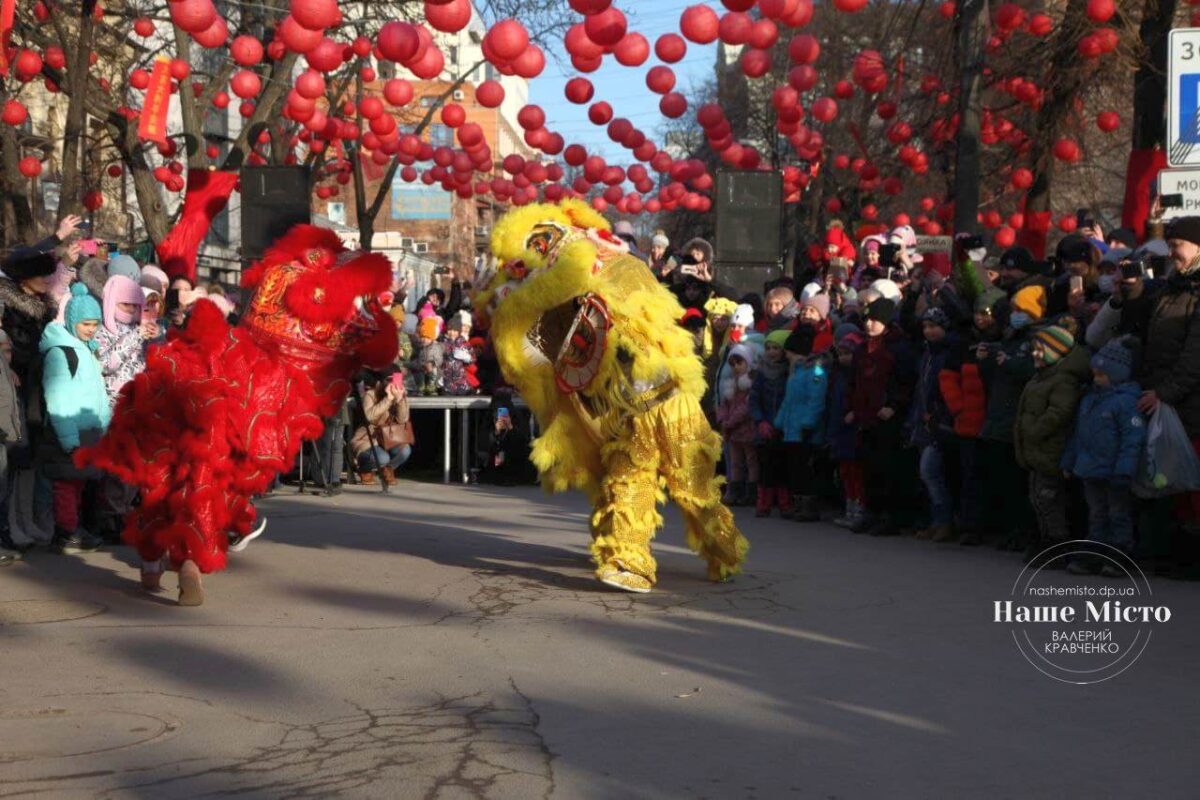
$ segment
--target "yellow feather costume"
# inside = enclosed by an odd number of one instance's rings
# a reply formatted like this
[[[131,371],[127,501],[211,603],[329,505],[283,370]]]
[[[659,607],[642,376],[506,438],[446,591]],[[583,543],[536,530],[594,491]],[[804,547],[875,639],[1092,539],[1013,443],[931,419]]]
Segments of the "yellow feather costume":
[[[693,337],[677,324],[683,312],[677,301],[609,230],[606,220],[583,203],[569,200],[560,205],[531,205],[513,210],[494,226],[491,249],[502,268],[474,304],[491,316],[491,333],[502,370],[535,414],[542,432],[534,444],[533,459],[548,491],[583,490],[593,503],[592,552],[600,580],[633,591],[647,591],[657,578],[649,543],[662,521],[657,508],[668,492],[684,513],[688,545],[708,562],[709,578],[722,581],[738,571],[749,545],[720,501],[720,480],[714,475],[721,448],[720,438],[709,426],[698,402],[705,389],[703,366],[695,354]]]

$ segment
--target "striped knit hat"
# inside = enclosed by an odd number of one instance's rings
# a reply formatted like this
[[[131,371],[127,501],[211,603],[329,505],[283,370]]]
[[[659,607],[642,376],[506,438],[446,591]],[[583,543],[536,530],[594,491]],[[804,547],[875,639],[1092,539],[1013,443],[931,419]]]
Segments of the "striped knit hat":
[[[1035,339],[1043,348],[1043,360],[1048,366],[1056,364],[1072,351],[1075,345],[1074,337],[1070,331],[1063,327],[1056,325],[1052,325],[1041,329],[1035,333]]]

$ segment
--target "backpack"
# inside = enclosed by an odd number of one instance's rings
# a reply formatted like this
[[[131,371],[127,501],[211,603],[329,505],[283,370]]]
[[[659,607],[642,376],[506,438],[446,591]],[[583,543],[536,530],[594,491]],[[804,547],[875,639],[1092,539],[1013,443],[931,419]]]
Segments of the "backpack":
[[[45,355],[36,360],[30,369],[29,384],[26,388],[26,394],[27,423],[29,427],[42,427],[48,423],[48,415],[43,388],[44,365]],[[71,377],[75,376],[78,366],[78,355],[73,348],[58,344],[56,348],[63,351]]]

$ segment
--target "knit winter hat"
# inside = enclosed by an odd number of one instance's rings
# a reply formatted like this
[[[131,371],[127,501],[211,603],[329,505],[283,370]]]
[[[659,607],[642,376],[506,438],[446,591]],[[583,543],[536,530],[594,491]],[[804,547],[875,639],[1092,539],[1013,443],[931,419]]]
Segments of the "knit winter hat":
[[[707,313],[710,317],[719,316],[733,316],[738,306],[735,302],[727,298],[721,297],[713,297],[706,302],[704,308]]]
[[[850,352],[856,351],[866,342],[863,333],[855,332],[839,339],[837,343],[837,349],[844,350]]]
[[[134,325],[140,321],[140,308],[144,305],[145,297],[142,287],[131,279],[123,275],[114,275],[107,280],[104,286],[102,298],[103,304],[103,319],[105,328],[112,333],[116,334],[120,333],[119,324]],[[135,305],[139,310],[131,314],[123,311],[118,306],[123,303]]]
[[[752,348],[745,344],[738,344],[730,349],[727,358],[727,362],[731,360],[735,357],[741,358],[752,366],[754,362],[754,353]]]
[[[897,307],[894,301],[885,297],[879,297],[867,305],[864,311],[863,316],[864,320],[874,320],[886,325],[891,324],[895,319]]]
[[[925,255],[924,265],[926,272],[936,273],[947,279],[949,278],[952,270],[951,260],[949,254],[944,252],[933,252]]]
[[[651,242],[652,246],[666,249],[669,245],[669,240],[666,236],[659,234],[653,236]]]
[[[1174,239],[1186,241],[1200,245],[1200,217],[1192,216],[1175,218],[1169,221],[1166,227],[1164,237],[1167,241]]]
[[[3,273],[17,283],[36,277],[48,277],[56,271],[57,266],[56,261],[52,254],[37,251],[32,248],[20,248],[13,251],[3,263]]]
[[[437,338],[441,331],[442,319],[437,316],[427,316],[420,320],[417,326],[417,330],[418,334],[421,338],[433,340]]]
[[[893,281],[889,279],[880,279],[871,283],[869,288],[874,290],[883,297],[896,302],[900,300],[902,293],[898,285]]]
[[[1001,257],[998,265],[1000,270],[1017,270],[1026,273],[1034,273],[1033,264],[1034,260],[1030,251],[1023,247],[1014,247],[1005,251]]]
[[[791,331],[785,328],[783,328],[771,332],[767,335],[765,340],[767,344],[774,344],[783,349],[786,345],[787,340],[791,333]]]
[[[786,352],[806,356],[812,353],[816,332],[811,326],[802,324],[797,326],[789,335],[785,341],[784,348]]]
[[[861,335],[862,332],[860,327],[852,323],[842,323],[835,328],[834,333],[835,342],[840,343],[845,337],[856,334]]]
[[[1056,251],[1060,263],[1066,263],[1087,262],[1091,260],[1092,246],[1088,239],[1079,234],[1069,234],[1059,241]]]
[[[739,304],[734,310],[731,321],[733,325],[749,329],[754,327],[754,311],[753,307],[747,304]]]
[[[982,291],[975,301],[974,308],[974,313],[992,313],[998,303],[1004,301],[1007,297],[1004,291],[994,286],[991,286]]]
[[[101,305],[90,293],[86,286],[79,281],[71,285],[71,296],[66,305],[64,316],[64,321],[68,331],[72,336],[76,336],[75,327],[80,322],[94,320],[98,322],[103,318]],[[94,339],[86,344],[93,350],[97,349],[98,343]]]
[[[129,278],[136,283],[140,281],[141,277],[141,269],[132,257],[124,254],[116,254],[109,259],[107,266],[107,272],[109,277],[117,275],[123,275]]]
[[[398,327],[403,326],[406,317],[406,313],[402,305],[396,304],[391,307],[388,312]]]
[[[139,281],[143,287],[154,289],[160,292],[164,292],[170,282],[169,276],[160,268],[154,265],[146,265],[141,269],[141,273]]]
[[[452,316],[446,326],[448,329],[457,330],[465,332],[470,332],[472,325],[472,318],[469,312],[460,310]]]
[[[949,330],[950,326],[950,318],[942,308],[934,306],[927,309],[924,313],[921,319],[922,323],[930,323],[945,330]]]
[[[1043,361],[1048,365],[1054,365],[1071,352],[1075,345],[1074,337],[1070,331],[1058,325],[1053,325],[1040,329],[1035,334],[1035,341],[1043,347]]]
[[[1134,366],[1134,342],[1127,337],[1119,337],[1111,340],[1098,352],[1091,359],[1092,368],[1107,375],[1113,384],[1120,384],[1128,382],[1132,378]]]
[[[801,310],[807,307],[812,307],[816,309],[820,315],[820,319],[824,320],[828,317],[830,310],[830,299],[828,295],[824,293],[820,293],[802,299],[800,304]]]
[[[1047,294],[1045,288],[1041,286],[1028,286],[1018,291],[1013,298],[1011,304],[1012,311],[1025,313],[1033,320],[1039,320],[1045,315],[1047,304]]]

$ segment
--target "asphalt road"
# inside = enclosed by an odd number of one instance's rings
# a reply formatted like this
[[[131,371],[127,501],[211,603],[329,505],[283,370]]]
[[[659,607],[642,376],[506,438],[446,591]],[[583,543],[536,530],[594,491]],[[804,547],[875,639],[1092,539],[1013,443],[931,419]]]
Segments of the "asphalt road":
[[[726,586],[705,583],[703,564],[684,549],[678,516],[670,513],[658,549],[660,586],[647,597],[613,593],[592,580],[586,557],[586,509],[580,497],[550,498],[533,489],[500,490],[403,483],[388,496],[364,488],[330,499],[283,495],[261,503],[271,526],[226,572],[207,579],[207,605],[191,610],[141,592],[126,548],[73,558],[38,554],[0,572],[0,797],[96,798],[299,797],[404,798],[816,798],[1197,797],[1195,736],[1200,727],[1200,585],[1153,580],[1155,599],[1173,611],[1139,661],[1116,679],[1092,686],[1063,685],[1035,671],[1018,653],[1009,632],[991,621],[992,603],[1007,596],[1020,567],[1012,554],[910,540],[875,540],[823,525],[802,525],[737,513],[753,545],[747,573]]]

